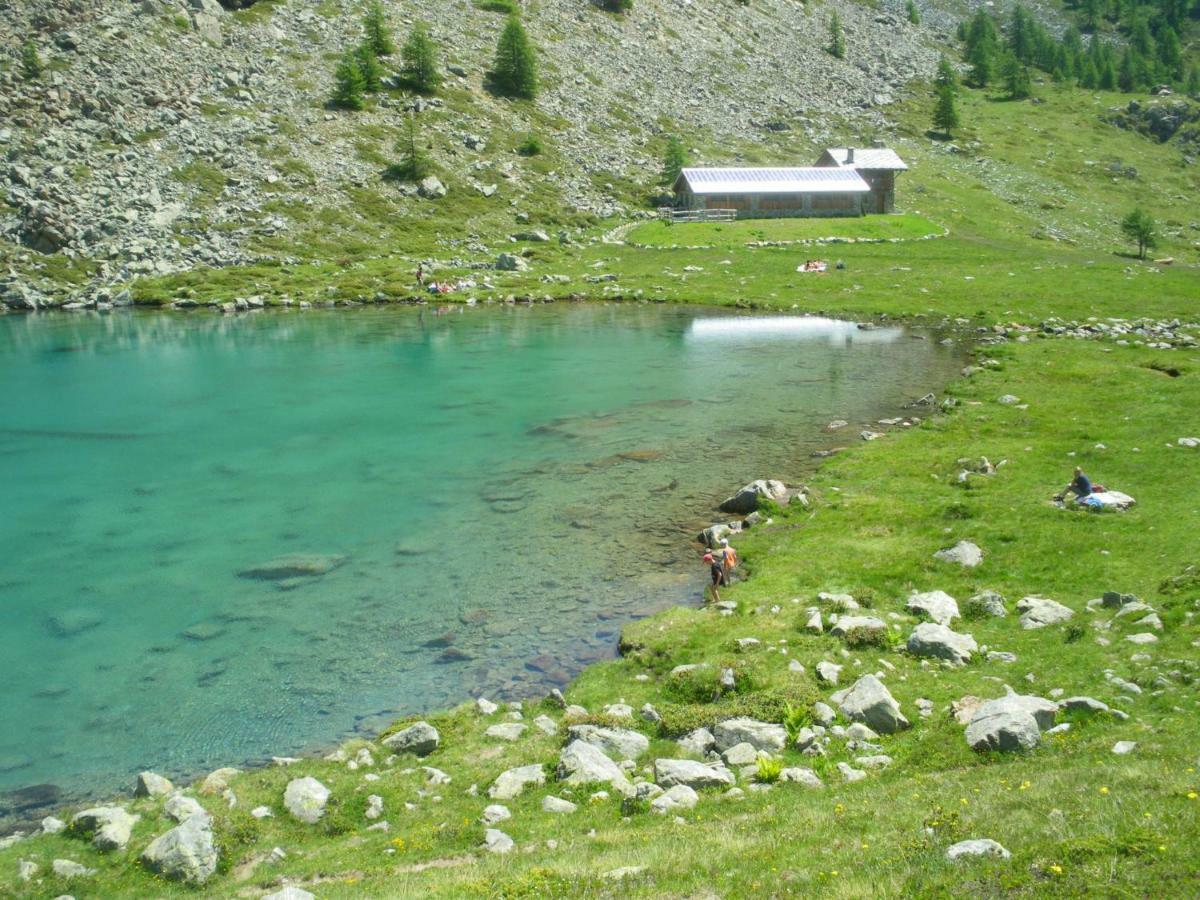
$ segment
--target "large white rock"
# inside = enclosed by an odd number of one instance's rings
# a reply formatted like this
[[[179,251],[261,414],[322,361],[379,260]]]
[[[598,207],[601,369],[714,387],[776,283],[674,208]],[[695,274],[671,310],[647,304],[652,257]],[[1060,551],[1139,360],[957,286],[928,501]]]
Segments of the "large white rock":
[[[140,820],[140,816],[130,814],[120,807],[95,807],[77,813],[70,821],[70,827],[73,832],[90,835],[93,846],[102,851],[120,850],[125,848],[130,840],[133,826]]]
[[[586,724],[568,727],[570,739],[583,741],[597,747],[606,753],[618,759],[635,759],[649,749],[649,739],[644,735],[631,729],[609,728]]]
[[[151,870],[171,879],[202,885],[215,873],[220,855],[214,843],[210,819],[194,816],[154,839],[141,856],[142,862]]]
[[[652,800],[650,804],[652,811],[662,814],[677,810],[694,808],[700,799],[694,788],[684,784],[676,784]]]
[[[263,896],[260,900],[316,900],[315,895],[308,891],[292,885],[288,885],[279,890]]]
[[[1023,629],[1030,630],[1064,622],[1073,617],[1074,613],[1070,608],[1053,600],[1034,596],[1029,596],[1019,601],[1016,608],[1020,614],[1020,622]]]
[[[516,722],[510,722],[508,723],[502,723],[490,726],[485,731],[486,737],[496,738],[508,741],[517,741],[527,729],[527,724]]]
[[[662,787],[667,788],[681,784],[694,788],[733,786],[735,779],[733,774],[725,768],[712,766],[692,760],[680,759],[657,759],[654,764],[656,782]]]
[[[322,818],[331,791],[316,779],[309,776],[289,781],[284,794],[284,804],[288,811],[297,819],[308,824],[314,824]]]
[[[975,750],[993,750],[1008,751],[1033,749],[1039,743],[1041,731],[1052,727],[1058,711],[1057,704],[1039,697],[1011,694],[1005,697],[983,703],[973,714],[965,732],[967,742]]]
[[[1002,845],[992,839],[972,839],[958,842],[946,849],[946,858],[950,860],[988,856],[1009,859],[1011,855]]]
[[[511,818],[511,811],[505,806],[498,804],[491,804],[484,808],[481,818],[482,822],[488,826],[494,825],[500,822]]]
[[[499,775],[489,789],[487,794],[494,799],[511,799],[520,795],[527,787],[544,785],[546,780],[545,771],[541,764],[530,764],[505,771]]]
[[[756,749],[772,752],[783,750],[787,742],[786,729],[781,725],[764,722],[746,717],[737,717],[717,723],[712,731],[716,748],[720,753],[740,743],[748,743]]]
[[[559,797],[549,795],[544,797],[541,805],[542,811],[562,814],[574,812],[577,808],[576,804]]]
[[[829,629],[830,634],[837,637],[845,637],[847,633],[857,630],[876,635],[882,634],[887,631],[887,624],[877,617],[869,616],[856,616],[842,615]]]
[[[485,833],[484,849],[491,853],[500,854],[505,854],[510,852],[515,848],[515,844],[511,837],[501,831],[496,829],[488,828]]]
[[[939,560],[958,564],[968,568],[975,568],[983,562],[983,552],[977,545],[970,541],[962,540],[950,548],[946,548],[938,551],[934,554],[934,558]]]
[[[561,752],[557,770],[557,778],[566,784],[583,785],[602,783],[609,785],[624,796],[633,796],[633,788],[623,770],[599,748],[582,740],[574,740]]]
[[[945,625],[932,622],[925,622],[917,625],[907,641],[907,650],[915,656],[945,659],[957,664],[964,664],[969,662],[972,653],[978,651],[978,645],[971,635],[954,632]]]
[[[788,492],[786,485],[780,481],[767,479],[759,479],[744,486],[733,495],[722,502],[719,508],[725,512],[742,515],[747,515],[757,510],[760,498],[781,502],[786,501]]]
[[[93,868],[86,867],[72,860],[60,859],[54,859],[52,862],[52,869],[55,875],[64,878],[68,878],[85,877],[95,875],[97,870]]]
[[[194,798],[175,792],[167,800],[164,804],[164,813],[177,822],[181,823],[192,817],[199,817],[203,819],[209,819],[210,815],[198,801]]]
[[[960,614],[957,602],[953,597],[940,590],[921,593],[913,593],[906,602],[906,608],[912,613],[929,619],[937,624],[949,626],[954,618],[958,618]]]
[[[710,730],[706,728],[698,728],[678,739],[676,743],[686,752],[704,756],[711,750],[715,749],[716,743],[715,738]]]
[[[797,767],[788,767],[781,770],[779,781],[784,782],[796,783],[813,788],[819,788],[824,785],[812,769]]]
[[[134,791],[134,797],[149,797],[166,796],[172,793],[174,789],[172,782],[166,778],[153,772],[146,771],[138,774]]]
[[[436,728],[424,721],[420,721],[393,734],[383,739],[382,745],[398,752],[405,752],[412,753],[418,756],[425,756],[437,749],[440,742],[440,736]]]
[[[868,674],[859,678],[843,697],[840,703],[840,711],[850,720],[863,722],[880,734],[890,734],[910,727],[910,723],[901,712],[899,705],[881,681],[874,675]]]

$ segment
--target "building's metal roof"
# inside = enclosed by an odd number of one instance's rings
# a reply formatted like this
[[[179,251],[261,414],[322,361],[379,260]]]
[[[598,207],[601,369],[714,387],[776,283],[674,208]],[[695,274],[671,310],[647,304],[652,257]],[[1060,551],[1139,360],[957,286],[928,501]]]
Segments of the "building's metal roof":
[[[827,152],[839,166],[870,170],[907,170],[908,166],[904,163],[894,150],[886,148],[854,148],[854,158],[852,162],[847,162],[848,148],[828,148]]]
[[[722,194],[865,193],[870,191],[869,185],[852,169],[825,167],[791,168],[684,168],[679,175],[693,193],[703,195]]]

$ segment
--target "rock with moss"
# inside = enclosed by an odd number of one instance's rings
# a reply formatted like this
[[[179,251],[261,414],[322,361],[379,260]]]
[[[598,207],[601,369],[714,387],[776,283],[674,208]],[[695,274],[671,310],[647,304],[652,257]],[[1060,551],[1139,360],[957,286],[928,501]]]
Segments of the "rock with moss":
[[[154,839],[141,856],[142,863],[149,869],[171,879],[202,886],[216,872],[219,860],[219,853],[214,841],[210,819],[194,816]]]
[[[289,782],[284,793],[284,806],[297,820],[309,824],[314,824],[322,818],[331,793],[329,789],[315,778],[305,776]]]
[[[557,769],[557,777],[562,783],[574,785],[607,784],[624,796],[633,796],[633,788],[623,770],[599,748],[582,740],[573,740],[561,753]]]
[[[72,833],[90,838],[92,845],[102,851],[122,850],[127,846],[132,834],[132,828],[140,820],[140,816],[129,814],[123,807],[95,807],[79,812],[71,819],[69,828]]]

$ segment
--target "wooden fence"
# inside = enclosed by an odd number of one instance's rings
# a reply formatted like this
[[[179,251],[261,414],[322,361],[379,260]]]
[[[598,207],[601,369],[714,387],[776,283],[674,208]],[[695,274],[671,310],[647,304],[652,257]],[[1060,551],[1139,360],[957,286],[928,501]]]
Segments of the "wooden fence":
[[[670,223],[689,222],[724,221],[734,221],[737,217],[738,210],[734,209],[677,209],[669,207],[659,207],[659,219]]]

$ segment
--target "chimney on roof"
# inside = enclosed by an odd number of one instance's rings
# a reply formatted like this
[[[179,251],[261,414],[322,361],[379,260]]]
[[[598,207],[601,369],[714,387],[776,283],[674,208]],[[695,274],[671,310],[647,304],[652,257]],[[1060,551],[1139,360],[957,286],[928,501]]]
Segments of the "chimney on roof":
[[[846,164],[849,165],[854,163],[854,147],[847,148]]]

